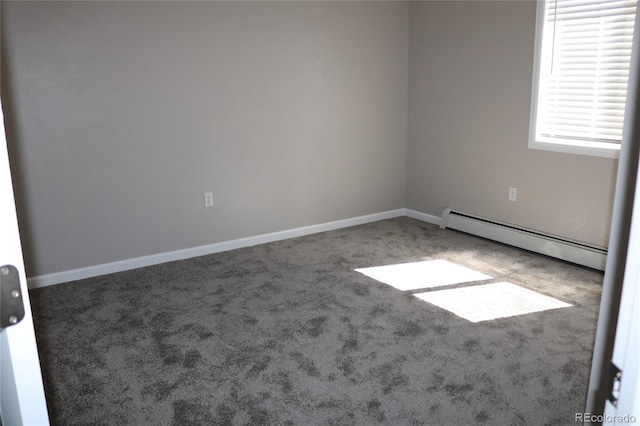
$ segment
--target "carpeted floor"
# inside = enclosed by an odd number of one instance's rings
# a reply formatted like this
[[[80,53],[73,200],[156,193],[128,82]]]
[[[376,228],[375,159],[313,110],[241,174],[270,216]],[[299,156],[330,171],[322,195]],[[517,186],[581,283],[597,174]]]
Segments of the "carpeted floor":
[[[390,220],[39,289],[30,293],[52,425],[213,425],[217,424],[324,425],[418,424],[435,425],[533,425],[573,423],[574,412],[583,412],[603,274],[597,272],[404,217]],[[494,277],[490,282],[507,281],[569,303],[573,307],[474,323],[412,296],[426,290],[400,291],[353,270],[359,268],[425,260],[443,259]]]

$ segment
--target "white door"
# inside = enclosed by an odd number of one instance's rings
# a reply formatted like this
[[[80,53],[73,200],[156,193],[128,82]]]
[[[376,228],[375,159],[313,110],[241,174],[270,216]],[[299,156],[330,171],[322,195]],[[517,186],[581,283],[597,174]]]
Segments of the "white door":
[[[618,398],[616,406],[607,400],[604,413],[608,416],[605,424],[619,425],[626,424],[632,424],[640,420],[640,302],[640,292],[638,288],[640,284],[640,260],[637,256],[634,260],[635,268],[633,276],[627,285],[626,275],[622,294],[620,314],[616,334],[612,363],[618,367],[621,371],[620,381],[614,386],[614,395]],[[636,235],[636,245],[635,255],[639,255],[640,239]]]
[[[614,345],[612,363],[621,371],[620,380],[615,382],[613,396],[617,397],[616,406],[607,400],[605,407],[605,424],[617,425],[630,424],[640,421],[640,259],[640,172],[637,179],[628,249]]]
[[[605,403],[605,412],[604,425],[640,424],[640,170],[635,177],[636,184],[631,213],[631,223],[617,322],[611,363],[620,370],[619,375],[615,380],[611,396],[618,399],[613,404],[609,399]],[[624,142],[636,146],[640,146],[640,69],[637,62],[640,57],[640,11],[636,16],[633,53],[632,59],[633,63],[629,78],[629,88],[625,127]],[[633,159],[640,162],[640,158]]]
[[[13,325],[0,329],[0,417],[2,426],[26,425],[33,426],[47,426],[49,422],[34,331],[20,241],[8,157],[3,115],[0,104],[0,283],[3,287],[7,282],[16,282],[13,278],[16,274],[19,278],[19,293],[14,292],[7,297],[23,298],[24,316],[22,320]]]

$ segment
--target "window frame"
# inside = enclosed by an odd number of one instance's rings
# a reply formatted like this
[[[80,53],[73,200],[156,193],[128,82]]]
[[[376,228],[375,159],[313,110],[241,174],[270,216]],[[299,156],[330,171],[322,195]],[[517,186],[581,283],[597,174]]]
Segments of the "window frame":
[[[540,70],[542,50],[542,38],[544,29],[546,5],[548,0],[536,0],[536,7],[535,38],[534,51],[532,93],[531,98],[528,143],[528,149],[541,150],[618,159],[620,154],[621,144],[614,144],[603,142],[576,140],[557,138],[536,137],[537,114],[538,104],[538,94],[540,82]]]

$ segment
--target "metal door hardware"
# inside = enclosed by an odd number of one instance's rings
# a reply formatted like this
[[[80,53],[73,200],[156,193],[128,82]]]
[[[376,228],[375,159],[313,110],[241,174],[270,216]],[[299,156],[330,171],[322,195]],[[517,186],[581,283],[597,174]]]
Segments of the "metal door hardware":
[[[4,265],[0,267],[0,329],[6,328],[19,322],[24,318],[25,313],[19,278],[18,269],[11,265]]]
[[[615,364],[611,363],[610,367],[609,382],[609,394],[607,398],[616,408],[618,404],[618,400],[620,393],[620,385],[622,376],[622,372]]]

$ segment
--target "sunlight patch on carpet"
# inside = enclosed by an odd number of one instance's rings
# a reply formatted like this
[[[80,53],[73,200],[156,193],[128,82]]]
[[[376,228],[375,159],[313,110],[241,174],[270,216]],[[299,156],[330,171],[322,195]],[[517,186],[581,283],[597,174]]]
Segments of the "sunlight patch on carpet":
[[[447,261],[439,259],[434,260],[355,269],[358,272],[403,291],[444,286],[449,285],[491,279],[492,277]]]
[[[483,321],[520,315],[573,306],[559,300],[507,282],[489,284],[415,294],[420,299],[451,312],[460,317],[474,323]]]

